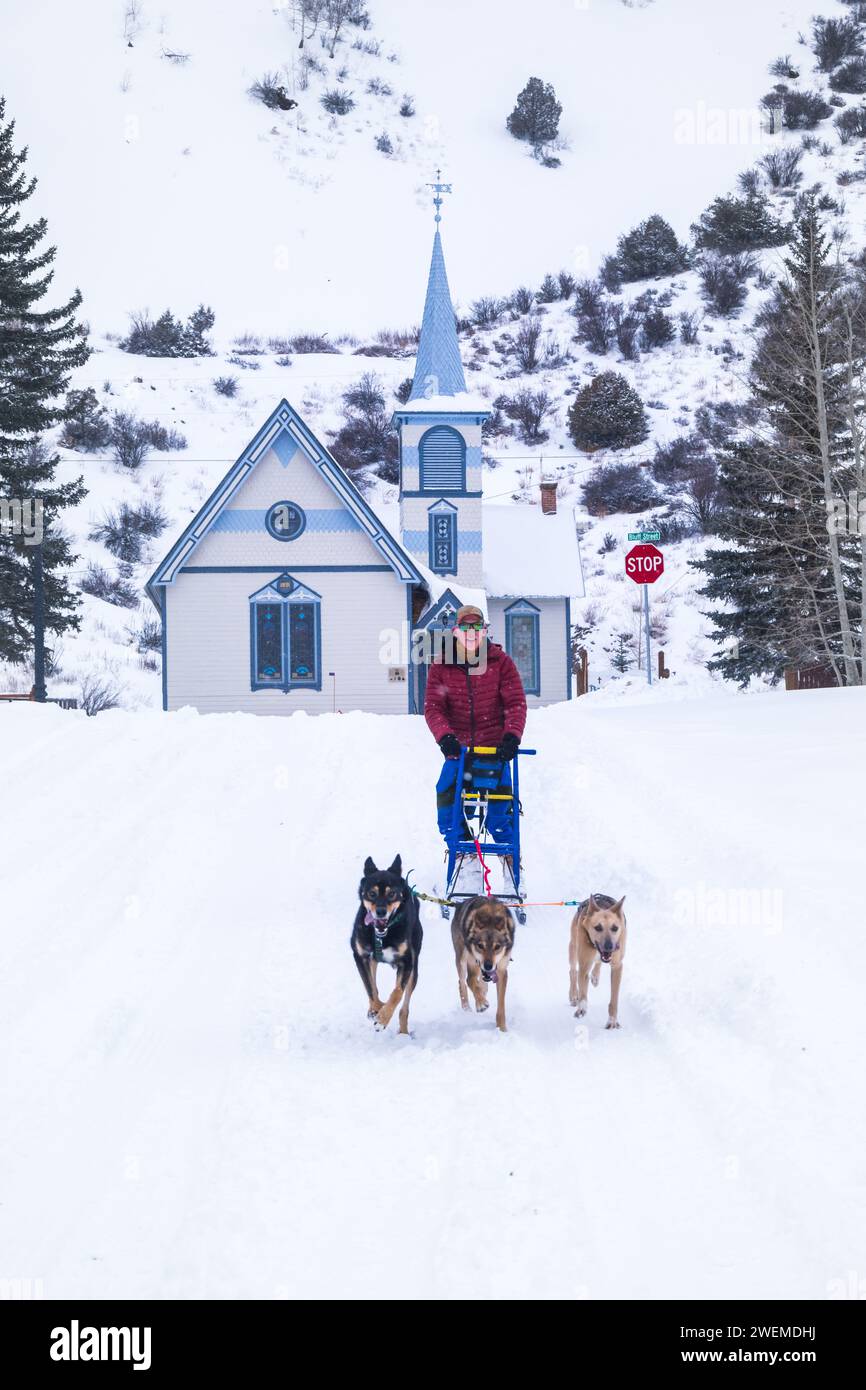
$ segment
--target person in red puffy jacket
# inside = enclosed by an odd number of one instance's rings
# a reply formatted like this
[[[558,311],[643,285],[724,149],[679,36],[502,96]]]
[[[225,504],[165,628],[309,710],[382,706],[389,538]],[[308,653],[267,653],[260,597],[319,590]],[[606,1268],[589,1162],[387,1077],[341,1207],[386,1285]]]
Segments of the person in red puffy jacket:
[[[445,832],[451,824],[457,767],[461,746],[493,746],[504,763],[501,787],[510,790],[511,782],[507,765],[516,755],[526,722],[527,704],[521,677],[513,660],[499,645],[488,640],[484,616],[477,607],[466,605],[457,612],[454,628],[455,660],[435,659],[428,668],[424,711],[425,719],[446,760],[437,783],[437,811],[440,831]],[[511,817],[509,802],[490,802],[486,828],[494,840],[506,840]]]

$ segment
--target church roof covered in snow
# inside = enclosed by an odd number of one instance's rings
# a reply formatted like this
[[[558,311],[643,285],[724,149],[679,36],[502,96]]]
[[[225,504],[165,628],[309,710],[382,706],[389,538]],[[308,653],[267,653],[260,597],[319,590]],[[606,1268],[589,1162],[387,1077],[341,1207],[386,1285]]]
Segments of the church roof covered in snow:
[[[569,507],[554,514],[544,514],[540,506],[485,503],[482,508],[483,542],[483,586],[492,597],[581,597],[586,592],[573,508]]]

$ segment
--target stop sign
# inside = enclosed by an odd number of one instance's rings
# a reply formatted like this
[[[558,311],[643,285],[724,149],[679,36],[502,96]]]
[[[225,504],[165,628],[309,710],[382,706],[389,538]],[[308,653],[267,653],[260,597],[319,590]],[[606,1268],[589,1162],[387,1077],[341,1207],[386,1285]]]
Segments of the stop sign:
[[[662,553],[654,544],[637,544],[627,554],[625,558],[625,567],[626,573],[636,584],[643,585],[653,583],[664,573],[664,562]]]

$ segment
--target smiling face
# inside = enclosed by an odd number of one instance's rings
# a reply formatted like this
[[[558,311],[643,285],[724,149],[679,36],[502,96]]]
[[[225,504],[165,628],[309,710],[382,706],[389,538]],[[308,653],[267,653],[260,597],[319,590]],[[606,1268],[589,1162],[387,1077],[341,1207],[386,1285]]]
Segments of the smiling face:
[[[587,938],[598,951],[603,962],[610,963],[616,951],[620,948],[625,926],[625,921],[622,910],[623,899],[609,906],[601,904],[591,897],[585,910],[584,929]]]

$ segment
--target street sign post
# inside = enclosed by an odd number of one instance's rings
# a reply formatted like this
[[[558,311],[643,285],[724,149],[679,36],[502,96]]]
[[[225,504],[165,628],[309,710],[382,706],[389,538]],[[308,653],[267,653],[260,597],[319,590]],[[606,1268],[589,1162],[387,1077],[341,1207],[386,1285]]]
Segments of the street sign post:
[[[625,557],[625,572],[634,582],[643,587],[643,595],[646,651],[646,667],[648,684],[652,685],[649,608],[649,585],[655,582],[664,573],[664,560],[662,552],[653,544],[644,539],[652,535],[658,538],[658,533],[642,532],[628,538],[640,537],[641,543],[632,547]]]

